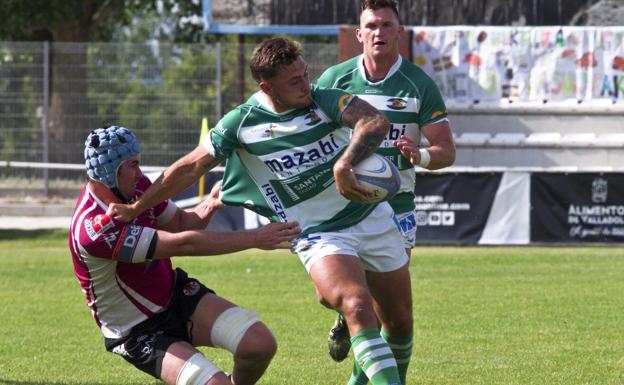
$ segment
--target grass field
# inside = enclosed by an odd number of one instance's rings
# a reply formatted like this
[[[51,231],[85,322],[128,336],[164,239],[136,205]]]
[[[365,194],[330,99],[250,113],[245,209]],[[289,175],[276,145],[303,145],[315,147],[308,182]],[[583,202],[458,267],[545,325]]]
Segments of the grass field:
[[[415,322],[415,350],[409,375],[409,384],[507,385],[518,384],[562,385],[595,385],[624,384],[624,248],[604,247],[577,248],[417,247],[412,262]],[[159,383],[104,350],[101,336],[85,304],[85,299],[73,274],[64,231],[2,231],[0,239],[0,385],[151,385]],[[341,385],[346,383],[352,362],[334,363],[326,353],[326,334],[334,315],[316,303],[314,290],[297,258],[286,252],[254,251],[239,254],[202,258],[178,258],[173,261],[225,297],[247,308],[255,309],[277,337],[280,350],[260,383],[266,385]],[[206,354],[226,370],[232,366],[229,355],[213,349],[206,349]]]

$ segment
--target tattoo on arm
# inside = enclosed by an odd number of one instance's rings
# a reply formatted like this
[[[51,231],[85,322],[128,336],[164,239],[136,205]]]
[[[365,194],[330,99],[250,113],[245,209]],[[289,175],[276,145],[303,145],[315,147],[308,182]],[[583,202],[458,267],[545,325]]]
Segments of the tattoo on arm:
[[[357,124],[360,119],[367,117],[372,117],[378,115],[379,113],[373,106],[368,103],[357,96],[353,96],[351,101],[344,110],[342,114],[342,121],[345,125],[355,129]]]
[[[217,158],[211,157],[207,157],[205,161],[201,166],[202,167],[206,170],[210,170],[222,163],[222,160]],[[208,172],[206,171],[205,171],[203,172]]]
[[[173,165],[166,169],[135,203],[142,211],[160,202],[173,197],[192,185],[205,173],[221,162],[220,160],[208,154],[199,146],[195,150],[178,159]]]
[[[342,157],[345,160],[354,165],[371,155],[376,151],[390,128],[390,123],[380,112],[368,103],[361,99],[355,97],[345,109],[342,116],[343,123],[354,130],[350,143]]]
[[[363,130],[355,130],[349,145],[345,153],[346,159],[350,159],[350,163],[354,165],[358,163],[362,160],[373,154],[378,148],[385,135],[383,132]]]

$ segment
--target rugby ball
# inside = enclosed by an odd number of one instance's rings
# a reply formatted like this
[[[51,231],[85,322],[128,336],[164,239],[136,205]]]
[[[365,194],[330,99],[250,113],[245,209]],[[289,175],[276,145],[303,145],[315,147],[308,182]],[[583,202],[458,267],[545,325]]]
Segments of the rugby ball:
[[[367,203],[378,203],[390,199],[398,192],[400,185],[400,175],[396,166],[389,160],[383,156],[375,153],[354,166],[353,170],[358,181],[361,185],[374,191],[374,195]]]

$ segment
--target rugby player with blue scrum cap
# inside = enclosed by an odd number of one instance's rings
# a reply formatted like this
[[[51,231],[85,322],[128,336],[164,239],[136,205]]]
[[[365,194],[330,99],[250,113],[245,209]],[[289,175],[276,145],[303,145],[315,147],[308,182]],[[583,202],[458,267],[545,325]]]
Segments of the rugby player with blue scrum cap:
[[[274,223],[251,231],[217,232],[204,230],[214,213],[222,204],[218,198],[220,186],[216,184],[207,199],[191,210],[181,210],[170,200],[158,202],[129,223],[120,222],[106,214],[107,206],[114,202],[133,202],[152,184],[140,170],[140,146],[134,134],[124,127],[109,126],[91,131],[85,142],[85,163],[88,179],[77,202],[71,224],[69,244],[76,276],[84,292],[93,316],[104,337],[106,350],[119,355],[139,369],[171,385],[230,385],[255,384],[265,371],[276,351],[276,340],[254,311],[246,310],[219,296],[181,269],[172,267],[171,257],[224,254],[251,248],[272,249],[289,247],[285,243],[300,233],[296,223]],[[231,375],[227,375],[200,352],[196,346],[216,347],[228,350],[233,354],[234,364]]]
[[[226,160],[223,190],[220,199],[227,205],[235,204],[244,205],[261,202],[268,215],[285,222],[297,220],[303,232],[293,243],[293,249],[307,270],[322,303],[341,312],[347,320],[353,347],[358,363],[373,385],[401,385],[396,361],[388,344],[380,337],[374,307],[382,302],[380,317],[394,335],[411,329],[411,307],[404,307],[402,297],[410,293],[387,296],[389,287],[409,288],[408,260],[392,209],[388,203],[366,204],[373,192],[357,183],[353,167],[373,154],[389,130],[390,123],[379,111],[361,99],[341,90],[321,88],[310,84],[300,44],[285,38],[271,38],[255,47],[250,63],[250,69],[259,89],[247,102],[228,112],[210,132],[196,149],[178,160],[161,175],[139,200],[129,205],[111,205],[108,213],[129,221],[154,203],[177,194],[222,161]]]

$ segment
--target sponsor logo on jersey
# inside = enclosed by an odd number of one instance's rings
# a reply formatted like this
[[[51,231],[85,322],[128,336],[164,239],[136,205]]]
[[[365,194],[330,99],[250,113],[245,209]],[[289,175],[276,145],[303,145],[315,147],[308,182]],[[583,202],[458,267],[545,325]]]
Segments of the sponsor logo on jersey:
[[[274,129],[278,127],[274,123],[270,123],[267,128],[265,128],[261,136],[265,138],[275,138],[275,133]]]
[[[274,123],[269,124],[262,124],[251,127],[246,127],[244,131],[244,135],[246,135],[247,139],[251,139],[254,141],[263,140],[269,138],[275,138],[277,134],[275,131],[278,125]]]
[[[401,136],[405,135],[407,125],[405,124],[398,124],[392,123],[387,135],[385,136],[384,140],[386,141],[390,140],[391,141],[399,140]]]
[[[104,240],[110,249],[113,249],[119,233],[119,231],[115,231],[108,234],[104,235]]]
[[[345,107],[346,108],[353,98],[353,95],[349,94],[344,94],[346,95],[341,96],[338,101],[338,106],[341,111],[344,111]]]
[[[273,210],[278,216],[286,221],[286,214],[284,210],[283,206],[274,189],[268,184],[265,184],[261,186],[263,193],[268,201],[272,204]]]
[[[135,248],[138,241],[138,237],[139,237],[141,233],[142,227],[137,225],[130,225],[129,227],[128,225],[128,230],[124,235],[123,243],[124,247],[130,248],[134,249]]]
[[[220,121],[214,129],[222,135],[224,135],[226,130],[221,123]]]
[[[313,162],[324,157],[331,156],[341,147],[336,142],[334,136],[330,132],[328,140],[322,140],[317,141],[315,147],[305,152],[296,152],[282,156],[281,158],[275,158],[263,161],[272,172],[280,172],[309,163]]]
[[[112,218],[105,214],[99,214],[94,217],[86,219],[85,222],[85,229],[89,237],[93,240],[97,239],[99,236],[107,230],[113,227],[114,225]]]
[[[366,94],[374,94],[381,93],[381,91],[380,90],[372,89],[367,89],[363,92]]]
[[[303,194],[313,189],[318,185],[317,181],[322,180],[325,175],[329,173],[333,173],[332,168],[327,168],[304,179],[299,183],[295,183],[290,185],[299,195]],[[326,181],[322,186],[326,188],[329,184],[333,183],[333,179]],[[298,198],[293,200],[298,200]]]
[[[401,98],[389,98],[387,101],[387,107],[393,110],[401,110],[406,108],[407,106],[407,101]]]
[[[126,262],[131,263],[134,256],[134,253],[138,243],[143,227],[138,225],[131,224],[125,227],[121,233],[120,237],[113,252],[113,259],[118,260],[122,262]]]
[[[190,280],[192,281],[187,282],[183,289],[183,291],[184,295],[188,296],[192,296],[198,293],[200,289],[200,284],[196,281]]]

